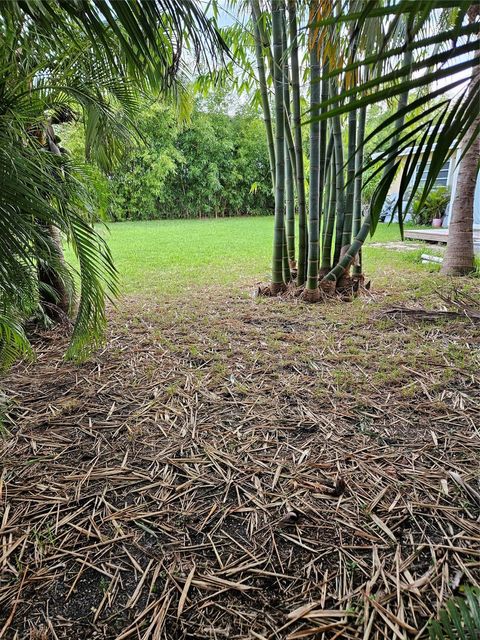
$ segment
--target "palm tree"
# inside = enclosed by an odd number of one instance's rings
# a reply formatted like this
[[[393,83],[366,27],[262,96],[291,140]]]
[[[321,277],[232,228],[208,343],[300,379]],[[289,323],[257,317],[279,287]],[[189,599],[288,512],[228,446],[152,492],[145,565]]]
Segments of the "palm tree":
[[[83,172],[58,145],[54,129],[55,123],[81,114],[85,122],[88,152],[93,160],[103,163],[116,157],[122,142],[134,134],[136,97],[139,91],[150,89],[173,93],[183,72],[182,53],[188,43],[190,55],[203,64],[211,64],[223,51],[223,44],[211,23],[196,2],[156,0],[146,5],[138,0],[120,4],[84,2],[80,13],[74,0],[43,0],[40,4],[13,1],[0,3],[0,361],[4,363],[30,348],[22,327],[23,320],[34,314],[40,301],[68,311],[71,306],[70,292],[75,290],[75,271],[63,259],[60,235],[71,244],[77,256],[80,290],[71,343],[67,356],[82,357],[101,339],[105,322],[105,299],[118,293],[117,274],[107,245],[93,227],[95,215],[83,184]]]
[[[480,156],[480,139],[479,135],[480,115],[472,124],[466,138],[466,142],[475,139],[468,148],[464,148],[465,153],[459,167],[455,196],[452,205],[446,254],[440,271],[445,275],[465,275],[471,273],[474,269],[473,217],[475,188],[477,181]]]
[[[446,254],[442,265],[441,272],[446,275],[466,275],[474,270],[473,220],[475,188],[477,182],[480,157],[480,108],[477,116],[472,123],[464,141],[464,154],[459,167],[455,195],[452,205]],[[474,100],[480,84],[480,57],[477,55],[468,90],[468,93]],[[471,6],[469,10],[469,20],[472,24],[480,12],[480,5],[476,4]]]

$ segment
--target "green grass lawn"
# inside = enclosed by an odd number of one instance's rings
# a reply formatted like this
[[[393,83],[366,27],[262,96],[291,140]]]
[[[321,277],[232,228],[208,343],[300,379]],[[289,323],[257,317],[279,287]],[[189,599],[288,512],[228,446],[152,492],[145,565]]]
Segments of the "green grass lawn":
[[[253,285],[257,280],[267,280],[270,266],[273,232],[273,216],[193,220],[136,221],[110,224],[108,230],[102,229],[101,233],[107,239],[120,274],[122,291],[127,294],[141,293],[153,295],[177,295],[192,287],[199,288],[210,284],[219,285],[232,285],[250,279]],[[385,269],[391,270],[392,266],[413,265],[418,258],[417,253],[392,251],[384,248],[367,246],[364,252],[364,269],[369,276],[376,274],[380,277]],[[379,224],[374,238],[369,238],[368,243],[400,241],[400,234],[398,224]]]

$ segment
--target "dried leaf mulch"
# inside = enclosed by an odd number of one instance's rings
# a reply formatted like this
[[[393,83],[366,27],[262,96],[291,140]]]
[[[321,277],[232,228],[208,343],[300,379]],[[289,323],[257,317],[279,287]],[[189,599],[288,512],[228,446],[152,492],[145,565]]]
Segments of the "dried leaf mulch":
[[[143,640],[178,639],[422,638],[428,621],[461,585],[480,582],[480,431],[480,326],[464,318],[385,317],[382,311],[393,306],[391,296],[378,294],[350,303],[336,301],[314,306],[290,299],[258,299],[212,289],[183,301],[125,300],[112,315],[107,345],[81,367],[61,360],[66,338],[47,332],[37,341],[37,362],[17,365],[3,380],[0,492],[0,638],[23,640],[90,639]]]

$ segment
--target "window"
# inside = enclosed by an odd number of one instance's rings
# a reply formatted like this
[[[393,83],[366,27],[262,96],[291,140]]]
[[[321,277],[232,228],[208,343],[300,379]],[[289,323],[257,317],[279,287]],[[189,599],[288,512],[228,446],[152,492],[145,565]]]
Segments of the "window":
[[[443,165],[438,174],[434,183],[434,187],[448,187],[448,180],[450,165],[450,160]],[[404,195],[403,202],[403,207],[406,208],[411,194],[411,190],[417,177],[417,168],[413,175]],[[430,161],[425,166],[425,167],[420,180],[417,193],[423,189],[427,178],[430,167]],[[408,213],[406,219],[410,219],[410,215]],[[394,219],[397,219],[396,215]]]
[[[446,187],[448,184],[448,177],[449,173],[450,161],[447,161],[440,170],[435,181],[434,185],[435,187],[444,186]],[[430,163],[427,163],[426,165],[420,181],[420,187],[424,185],[430,168]]]

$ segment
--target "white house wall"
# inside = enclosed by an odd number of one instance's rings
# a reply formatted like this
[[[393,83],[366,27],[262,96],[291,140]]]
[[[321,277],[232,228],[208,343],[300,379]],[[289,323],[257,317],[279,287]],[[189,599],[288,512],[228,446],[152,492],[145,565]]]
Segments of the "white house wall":
[[[449,223],[451,212],[451,208],[455,195],[458,176],[458,160],[461,152],[458,150],[451,158],[447,183],[451,191],[451,195],[450,202],[447,208],[446,215],[442,226],[447,227]],[[480,170],[479,172],[476,185],[474,204],[474,226],[480,228]],[[405,165],[404,161],[402,161],[401,168],[391,185],[388,195],[396,199],[398,195],[398,191],[401,179],[401,175]],[[407,219],[410,217],[407,213]]]

